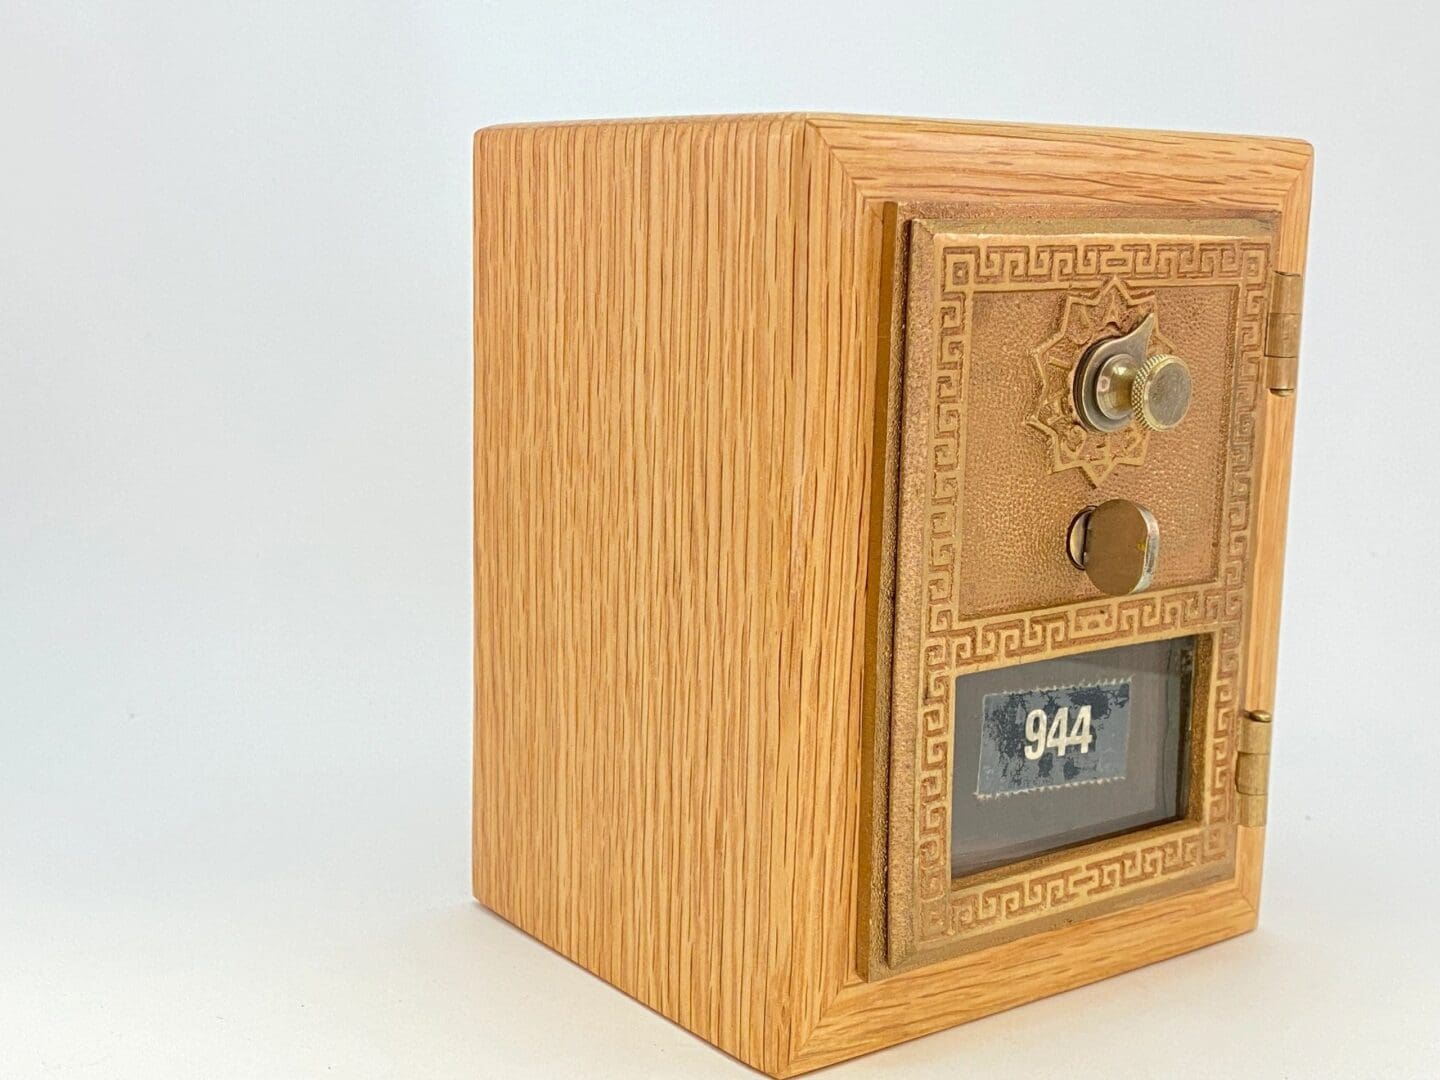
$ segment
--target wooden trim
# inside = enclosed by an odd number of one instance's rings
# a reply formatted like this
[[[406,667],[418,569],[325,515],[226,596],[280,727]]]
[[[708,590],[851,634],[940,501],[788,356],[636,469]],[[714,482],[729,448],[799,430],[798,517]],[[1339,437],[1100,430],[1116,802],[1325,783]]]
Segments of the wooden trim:
[[[811,1031],[779,1075],[793,1076],[1175,956],[1253,929],[1258,915],[1254,904],[1264,829],[1241,829],[1239,856],[1244,871],[1237,878],[1045,932],[1022,937],[996,947],[909,971],[882,982],[852,983],[839,994],[822,1022]]]

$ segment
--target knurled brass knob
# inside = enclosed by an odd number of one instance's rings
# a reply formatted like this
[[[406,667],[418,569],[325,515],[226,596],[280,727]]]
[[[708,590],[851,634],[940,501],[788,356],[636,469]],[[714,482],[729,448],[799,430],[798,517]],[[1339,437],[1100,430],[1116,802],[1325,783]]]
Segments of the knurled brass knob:
[[[1193,382],[1187,364],[1177,356],[1163,354],[1145,358],[1155,321],[1151,314],[1129,333],[1097,342],[1087,350],[1076,370],[1074,396],[1077,415],[1085,427],[1097,432],[1115,432],[1134,422],[1151,431],[1166,431],[1181,423],[1189,408]]]
[[[1130,388],[1131,410],[1133,417],[1142,426],[1153,431],[1166,431],[1178,425],[1187,413],[1191,401],[1192,381],[1188,366],[1177,356],[1162,354],[1148,358],[1134,374]]]
[[[1143,590],[1150,585],[1158,558],[1159,546],[1159,527],[1153,513],[1130,500],[1116,499],[1082,511],[1072,522],[1068,539],[1068,553],[1072,562],[1086,573],[1096,588],[1109,595],[1125,595]]]

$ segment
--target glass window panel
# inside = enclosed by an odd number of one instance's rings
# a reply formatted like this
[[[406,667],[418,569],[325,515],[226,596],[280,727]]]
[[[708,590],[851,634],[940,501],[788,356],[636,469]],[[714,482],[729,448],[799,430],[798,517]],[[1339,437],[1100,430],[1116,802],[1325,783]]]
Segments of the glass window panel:
[[[1195,637],[1126,646],[962,676],[956,679],[951,858],[953,875],[962,876],[1079,843],[1182,817],[1185,809],[1185,762],[1196,648]]]

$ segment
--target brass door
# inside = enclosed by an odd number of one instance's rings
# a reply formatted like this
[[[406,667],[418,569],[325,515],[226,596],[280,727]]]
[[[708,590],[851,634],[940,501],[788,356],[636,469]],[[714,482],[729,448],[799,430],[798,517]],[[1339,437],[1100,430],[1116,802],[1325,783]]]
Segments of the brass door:
[[[1274,220],[1262,217],[1085,220],[1041,214],[998,221],[927,215],[900,222],[904,362],[892,417],[899,464],[895,499],[893,644],[890,652],[885,954],[891,967],[910,966],[1234,874],[1237,814],[1234,778],[1259,462],[1265,319],[1275,254]],[[1085,424],[1076,375],[1096,344],[1134,334],[1147,340],[1135,364],[1180,371],[1189,404],[1173,427],[1148,415],[1116,413],[1112,431]],[[1154,535],[1115,533],[1118,559],[1149,559],[1132,592],[1110,595],[1096,585],[1100,528],[1091,529],[1094,580],[1085,571],[1085,511],[1108,503],[1128,508]]]

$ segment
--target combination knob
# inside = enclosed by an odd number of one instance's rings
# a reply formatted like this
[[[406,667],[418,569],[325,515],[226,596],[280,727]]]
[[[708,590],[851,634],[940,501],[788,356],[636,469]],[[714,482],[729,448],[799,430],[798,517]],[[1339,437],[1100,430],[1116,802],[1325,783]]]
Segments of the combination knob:
[[[1130,333],[1096,343],[1086,353],[1076,371],[1074,394],[1077,414],[1084,426],[1099,432],[1114,432],[1134,422],[1151,431],[1167,431],[1181,422],[1189,409],[1193,383],[1188,366],[1177,356],[1163,354],[1145,358],[1155,321],[1152,314]]]
[[[1132,415],[1136,422],[1149,430],[1164,431],[1175,427],[1186,415],[1191,399],[1192,381],[1188,366],[1178,357],[1164,354],[1151,357],[1136,371],[1130,385],[1129,395]]]

